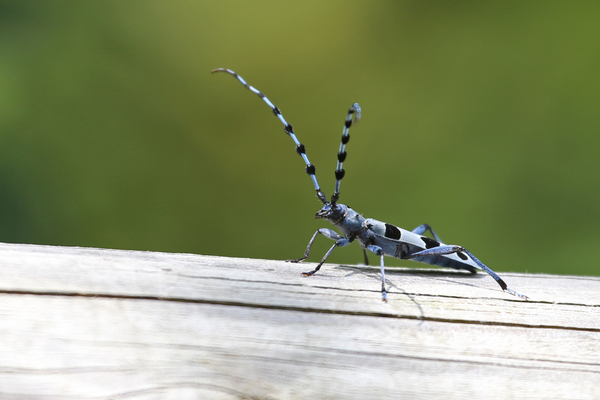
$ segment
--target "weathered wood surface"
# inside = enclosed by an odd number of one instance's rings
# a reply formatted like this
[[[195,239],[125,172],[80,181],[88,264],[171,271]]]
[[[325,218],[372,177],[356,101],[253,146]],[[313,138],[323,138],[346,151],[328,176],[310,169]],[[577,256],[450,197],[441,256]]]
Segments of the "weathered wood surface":
[[[8,244],[0,244],[0,399],[364,399],[467,398],[503,399],[516,398],[600,399],[600,278],[501,273],[512,288],[531,297],[530,302],[521,301],[500,291],[495,282],[485,274],[471,275],[446,270],[390,268],[387,273],[390,290],[388,304],[380,302],[378,268],[328,264],[316,275],[307,279],[299,273],[313,267],[276,261],[225,258],[196,255]]]

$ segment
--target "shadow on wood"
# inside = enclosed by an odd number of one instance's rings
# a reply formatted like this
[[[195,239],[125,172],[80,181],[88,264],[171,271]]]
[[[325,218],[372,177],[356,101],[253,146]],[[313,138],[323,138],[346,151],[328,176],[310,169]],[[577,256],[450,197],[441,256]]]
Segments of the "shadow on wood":
[[[0,244],[0,349],[0,399],[155,399],[432,398],[600,398],[600,278],[500,273],[510,286],[532,298],[527,303],[501,291],[491,277],[438,269],[388,268],[389,291],[388,303],[381,302],[379,272],[377,267],[325,264],[317,275],[303,278],[300,273],[315,266],[281,262],[182,254],[7,244]]]

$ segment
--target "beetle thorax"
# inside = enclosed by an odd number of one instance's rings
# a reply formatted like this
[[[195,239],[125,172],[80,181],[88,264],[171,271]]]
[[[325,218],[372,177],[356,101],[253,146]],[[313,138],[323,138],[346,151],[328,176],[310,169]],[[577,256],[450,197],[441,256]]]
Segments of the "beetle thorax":
[[[362,229],[365,218],[361,215],[346,205],[342,204],[337,204],[333,205],[330,203],[326,203],[320,211],[316,213],[316,218],[321,219],[326,219],[340,230],[344,235],[355,234],[359,232]]]

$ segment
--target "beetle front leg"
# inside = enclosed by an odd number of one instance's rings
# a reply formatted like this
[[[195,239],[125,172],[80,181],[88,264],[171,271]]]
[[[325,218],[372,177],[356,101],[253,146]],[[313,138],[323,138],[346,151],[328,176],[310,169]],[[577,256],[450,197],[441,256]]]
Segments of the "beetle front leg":
[[[310,240],[306,249],[304,253],[304,256],[298,259],[292,259],[286,260],[287,262],[298,263],[303,261],[310,256],[310,250],[318,234],[321,234],[328,238],[335,240],[339,240],[344,238],[334,231],[326,228],[322,228],[317,230],[314,234]]]
[[[322,228],[317,230],[310,240],[303,257],[299,259],[291,260],[285,260],[289,262],[298,263],[303,261],[309,256],[312,245],[318,234],[322,234],[326,237],[336,241],[336,243],[328,250],[315,269],[309,272],[302,273],[303,276],[310,276],[317,272],[332,252],[334,248],[339,247],[345,247],[351,242],[331,229]]]
[[[318,271],[319,271],[322,265],[326,260],[334,249],[337,247],[344,247],[351,243],[350,242],[350,241],[342,237],[338,240],[336,242],[326,253],[314,270],[307,272],[302,273],[303,276],[310,276],[314,274]]]

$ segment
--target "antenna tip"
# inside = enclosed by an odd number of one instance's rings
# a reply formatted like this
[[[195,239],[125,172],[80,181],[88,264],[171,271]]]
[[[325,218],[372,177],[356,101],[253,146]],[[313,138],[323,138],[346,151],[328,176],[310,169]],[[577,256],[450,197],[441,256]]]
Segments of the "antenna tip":
[[[360,105],[357,103],[355,103],[351,106],[350,111],[350,112],[354,114],[354,119],[353,124],[357,124],[361,118],[361,113],[362,111]]]

